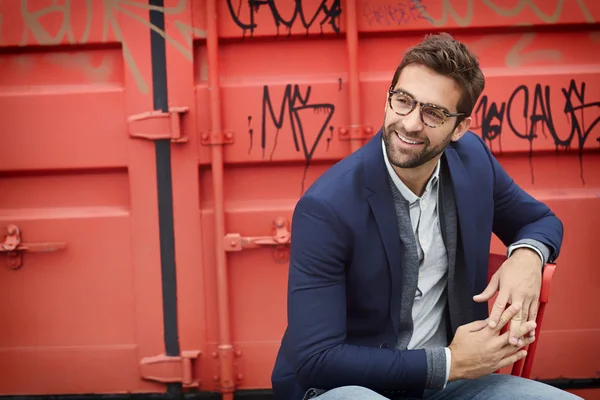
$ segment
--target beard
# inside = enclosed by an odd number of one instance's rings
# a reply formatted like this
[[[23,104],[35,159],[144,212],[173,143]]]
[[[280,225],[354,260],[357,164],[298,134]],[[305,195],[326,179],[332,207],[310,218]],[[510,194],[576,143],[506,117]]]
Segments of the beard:
[[[400,127],[391,125],[384,128],[383,135],[383,139],[388,159],[393,166],[400,168],[416,168],[426,163],[442,153],[452,140],[452,130],[442,142],[437,145],[432,145],[428,137],[421,137],[417,134],[410,134]],[[412,149],[398,148],[394,142],[397,138],[396,132],[405,137],[412,140],[423,142],[420,148]]]

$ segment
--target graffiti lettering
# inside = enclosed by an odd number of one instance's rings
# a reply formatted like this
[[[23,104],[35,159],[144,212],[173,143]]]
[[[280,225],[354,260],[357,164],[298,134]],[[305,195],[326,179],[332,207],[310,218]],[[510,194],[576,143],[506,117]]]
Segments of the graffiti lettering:
[[[172,32],[168,33],[140,16],[136,9],[147,11],[162,12],[168,15],[180,15],[188,8],[188,0],[180,0],[172,7],[161,7],[141,2],[105,0],[99,2],[85,1],[42,2],[23,0],[19,4],[23,24],[22,39],[18,45],[27,46],[36,43],[41,45],[82,44],[100,41],[104,43],[113,40],[121,44],[125,65],[133,76],[140,93],[148,93],[150,89],[138,65],[140,61],[135,59],[131,48],[130,39],[124,35],[121,24],[140,24],[162,36],[190,62],[193,58],[193,37],[206,37],[206,32],[181,20],[173,21],[173,31],[178,30],[185,43],[176,40]],[[0,1],[0,38],[3,29],[7,31],[17,29],[14,24],[21,22],[13,18],[2,18],[3,7]],[[95,68],[89,60],[80,58],[76,61],[78,65],[89,70]],[[74,20],[84,25],[82,32],[79,36],[73,26]],[[103,18],[95,16],[97,4],[103,6]],[[109,39],[111,34],[115,39]],[[61,65],[68,65],[62,61]]]
[[[481,0],[481,5],[484,5],[495,13],[500,17],[508,18],[518,16],[527,7],[543,22],[549,24],[555,24],[560,18],[562,14],[564,1],[557,1],[554,9],[551,13],[547,14],[539,8],[534,0],[518,0],[516,5],[509,9],[504,8],[498,5],[492,0]],[[448,22],[449,17],[452,16],[456,24],[462,27],[471,25],[474,15],[474,0],[467,0],[460,2],[453,2],[453,0],[442,0],[441,8],[443,14],[438,18],[434,18],[429,14],[427,10],[422,10],[423,14],[431,21],[434,26],[445,26]],[[583,0],[578,0],[577,3],[580,10],[586,21],[591,23],[595,22],[594,17],[590,12]],[[467,9],[461,17],[454,7],[453,3],[460,4],[462,10]],[[540,0],[539,3],[544,3]]]
[[[484,140],[490,141],[490,148],[493,140],[500,136],[505,113],[506,103],[502,103],[500,110],[495,102],[492,102],[488,111],[488,95],[483,95],[475,111],[475,118],[481,110],[481,133]],[[499,141],[500,145],[500,151],[501,149],[501,141]]]
[[[557,151],[559,146],[569,147],[574,136],[577,135],[579,151],[579,156],[581,176],[582,182],[585,183],[583,175],[582,155],[583,147],[592,130],[600,121],[600,116],[596,117],[593,122],[586,127],[584,119],[584,109],[592,107],[596,107],[600,110],[600,101],[589,103],[585,103],[585,93],[586,83],[582,82],[578,88],[574,80],[571,80],[568,90],[563,88],[561,90],[566,100],[565,104],[564,111],[571,124],[571,131],[567,139],[561,139],[554,132],[553,135]],[[580,110],[581,121],[580,122],[575,111]],[[571,96],[575,94],[576,99],[574,105]],[[600,136],[597,140],[600,142]]]
[[[276,129],[276,133],[274,138],[270,156],[271,160],[277,147],[277,142],[280,131],[284,124],[287,108],[287,115],[290,122],[292,135],[296,151],[300,152],[302,147],[303,153],[306,163],[302,181],[302,193],[304,190],[304,184],[306,173],[311,161],[313,155],[335,111],[335,105],[328,103],[310,103],[311,86],[307,87],[306,91],[303,95],[299,86],[288,84],[285,88],[284,94],[278,114],[275,113],[268,86],[264,86],[263,95],[261,136],[261,146],[263,159],[265,156],[265,152],[267,145],[267,114]],[[325,114],[324,120],[312,144],[308,143],[307,136],[303,126],[302,119],[300,113],[304,110],[313,110],[314,113],[320,113]],[[333,127],[329,126],[330,136],[327,140],[328,146],[333,134]],[[250,134],[250,140],[252,140],[252,134]],[[249,124],[251,119],[249,116]]]
[[[431,18],[425,15],[426,7],[422,4],[422,0],[403,0],[385,4],[374,5],[370,3],[367,3],[364,8],[363,14],[371,27],[373,24],[390,26],[395,25],[403,25],[416,20],[423,19],[432,22]]]
[[[340,0],[333,0],[328,7],[329,1],[325,0],[322,1],[310,19],[306,18],[305,12],[302,0],[295,0],[295,6],[292,16],[287,20],[281,15],[276,5],[274,0],[247,0],[247,5],[249,22],[243,22],[240,16],[243,0],[238,0],[237,8],[232,4],[232,0],[227,0],[228,9],[234,22],[243,30],[244,38],[248,29],[250,32],[250,36],[253,36],[254,32],[258,25],[255,21],[255,15],[259,10],[261,6],[268,6],[279,36],[281,24],[288,29],[288,35],[291,35],[291,29],[299,16],[302,25],[306,30],[307,35],[310,27],[317,21],[323,34],[323,24],[329,24],[335,33],[340,33],[339,20],[341,9]]]
[[[521,139],[529,141],[530,150],[529,154],[532,171],[532,184],[534,181],[532,160],[533,148],[533,142],[538,136],[538,129],[541,130],[543,136],[547,138],[547,132],[552,137],[557,151],[562,147],[566,150],[571,148],[573,140],[577,138],[576,144],[579,153],[580,169],[580,175],[583,183],[585,183],[583,172],[583,148],[592,131],[600,121],[599,115],[592,122],[586,125],[583,110],[589,108],[596,107],[600,109],[600,101],[592,102],[586,102],[585,97],[586,82],[578,84],[572,78],[568,88],[560,88],[565,100],[563,111],[571,128],[567,137],[561,137],[557,130],[551,107],[551,89],[549,85],[536,84],[533,93],[533,99],[530,98],[530,88],[525,85],[518,86],[512,93],[507,102],[498,103],[489,101],[488,96],[483,96],[475,109],[474,118],[481,121],[481,125],[473,128],[481,128],[481,137],[492,145],[497,138],[501,150],[501,137],[505,118],[512,133]],[[521,118],[524,120],[524,127],[517,127],[516,121]],[[522,109],[516,109],[515,104],[522,104]]]

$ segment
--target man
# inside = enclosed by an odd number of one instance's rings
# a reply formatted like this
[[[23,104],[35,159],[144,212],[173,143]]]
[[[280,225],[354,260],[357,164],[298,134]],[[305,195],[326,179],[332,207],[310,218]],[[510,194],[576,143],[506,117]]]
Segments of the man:
[[[562,241],[563,226],[550,209],[521,190],[509,177],[479,137],[468,131],[474,106],[484,87],[484,78],[477,61],[467,47],[446,34],[427,36],[421,43],[407,51],[394,76],[385,103],[385,116],[382,130],[363,147],[325,172],[300,199],[293,215],[288,297],[288,324],[271,378],[275,399],[292,400],[315,398],[322,400],[351,399],[373,400],[390,398],[461,399],[473,398],[568,399],[577,397],[542,383],[493,372],[526,356],[523,348],[533,341],[543,265],[557,258]],[[488,285],[486,278],[492,231],[508,246],[508,258]],[[498,289],[498,298],[488,319],[487,302]],[[506,323],[509,329],[504,335],[499,331]]]

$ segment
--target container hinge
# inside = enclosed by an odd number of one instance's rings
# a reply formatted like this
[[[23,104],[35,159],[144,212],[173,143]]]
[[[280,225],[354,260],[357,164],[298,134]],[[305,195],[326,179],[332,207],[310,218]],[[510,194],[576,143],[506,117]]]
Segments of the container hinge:
[[[23,264],[23,252],[54,252],[66,248],[66,244],[61,242],[24,243],[22,243],[21,232],[18,226],[12,224],[7,227],[4,242],[0,244],[0,253],[5,253],[7,257],[6,261],[9,268],[12,269],[19,269]]]
[[[184,143],[188,141],[188,137],[182,137],[181,130],[181,114],[185,113],[190,109],[187,107],[171,107],[167,113],[160,110],[156,110],[133,115],[128,118],[128,124],[129,136],[133,138],[138,138],[152,140],[170,139],[172,143]]]
[[[366,140],[372,137],[374,132],[371,126],[359,125],[358,126],[344,127],[338,129],[339,135],[341,141],[360,140]]]
[[[201,144],[205,146],[221,145],[228,144],[234,144],[234,132],[230,130],[223,130],[225,131],[207,133],[205,132],[201,134]]]
[[[200,381],[195,376],[195,364],[202,351],[198,350],[191,350],[187,351],[183,351],[180,356],[167,356],[163,354],[151,357],[143,358],[140,363],[140,372],[142,379],[154,381],[162,383],[181,383],[183,387],[199,387]]]

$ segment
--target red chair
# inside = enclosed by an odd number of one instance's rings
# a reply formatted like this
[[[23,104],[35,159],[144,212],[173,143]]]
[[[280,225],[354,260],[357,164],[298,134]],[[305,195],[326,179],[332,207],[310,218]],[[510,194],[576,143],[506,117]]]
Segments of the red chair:
[[[542,283],[539,302],[539,307],[536,322],[535,336],[536,340],[524,349],[528,350],[525,358],[518,361],[513,365],[511,375],[519,376],[525,378],[530,378],[531,371],[536,349],[540,338],[540,333],[546,306],[549,300],[553,276],[557,265],[548,263],[544,268],[542,278]],[[506,260],[506,256],[498,254],[490,254],[489,260],[488,283],[492,276]],[[508,323],[502,331],[505,332],[508,328]],[[489,301],[496,300],[494,298]]]

